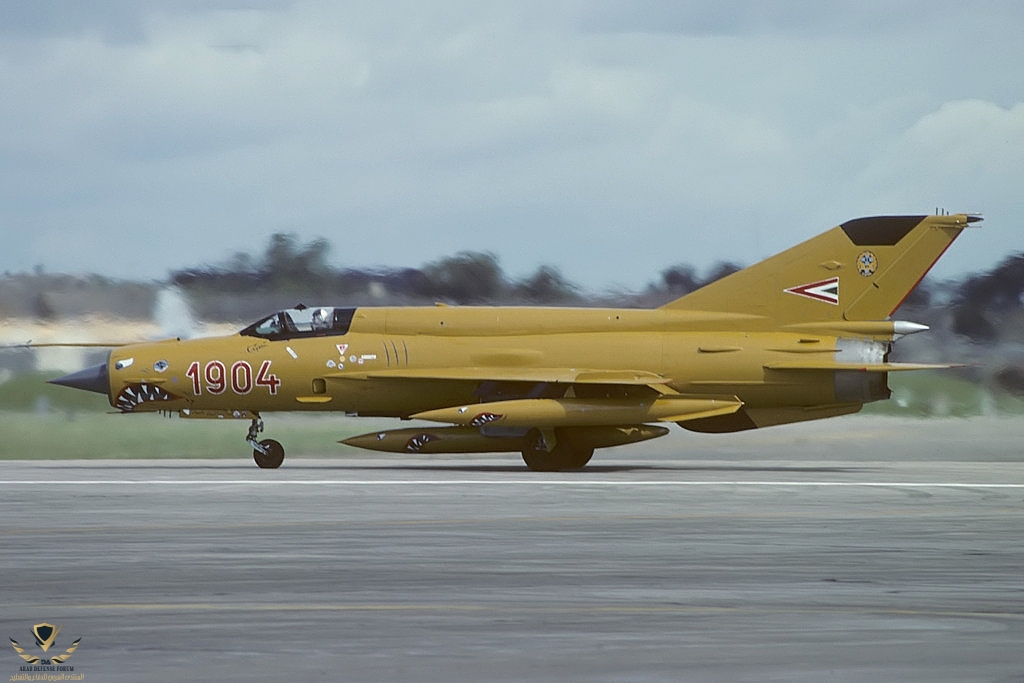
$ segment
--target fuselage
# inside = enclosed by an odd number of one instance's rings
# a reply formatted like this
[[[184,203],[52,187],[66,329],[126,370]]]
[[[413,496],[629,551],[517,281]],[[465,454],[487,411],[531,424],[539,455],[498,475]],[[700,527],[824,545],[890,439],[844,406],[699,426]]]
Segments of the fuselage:
[[[887,397],[883,384],[837,382],[834,373],[820,374],[817,381],[799,380],[765,366],[807,358],[834,359],[854,346],[882,361],[892,330],[872,329],[873,335],[843,336],[779,330],[759,330],[754,316],[667,310],[437,307],[429,308],[354,308],[347,329],[261,334],[256,324],[233,336],[192,340],[171,340],[120,347],[112,352],[108,364],[110,404],[126,412],[162,410],[222,413],[290,410],[335,411],[361,415],[400,417],[454,405],[530,395],[537,384],[545,384],[546,396],[558,393],[559,369],[647,374],[664,379],[668,391],[697,396],[737,396],[748,408],[811,408],[858,403]],[[645,386],[600,383],[596,389],[608,398],[638,394]],[[481,396],[480,375],[496,377],[495,395]],[[577,383],[574,393],[585,393]]]

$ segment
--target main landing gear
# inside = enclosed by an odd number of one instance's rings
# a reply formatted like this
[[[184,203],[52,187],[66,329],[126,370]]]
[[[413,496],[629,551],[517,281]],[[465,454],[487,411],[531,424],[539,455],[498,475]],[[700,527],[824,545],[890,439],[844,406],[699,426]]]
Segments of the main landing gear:
[[[540,430],[534,429],[527,435],[522,454],[523,460],[529,469],[535,471],[560,471],[581,469],[589,462],[594,452],[594,448],[575,439],[568,430],[556,429],[548,436]]]
[[[264,423],[258,415],[252,419],[247,435],[246,440],[253,448],[253,457],[258,467],[263,468],[276,469],[282,464],[285,454],[284,448],[278,441],[271,439],[257,440],[258,435],[264,430]]]

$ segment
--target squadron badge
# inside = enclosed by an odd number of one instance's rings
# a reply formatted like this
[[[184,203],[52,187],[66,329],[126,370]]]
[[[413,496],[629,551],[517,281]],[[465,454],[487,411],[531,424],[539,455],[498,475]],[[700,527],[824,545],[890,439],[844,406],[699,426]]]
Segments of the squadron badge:
[[[857,258],[857,266],[859,274],[864,277],[869,277],[876,272],[878,265],[877,259],[874,253],[870,251],[863,251]]]

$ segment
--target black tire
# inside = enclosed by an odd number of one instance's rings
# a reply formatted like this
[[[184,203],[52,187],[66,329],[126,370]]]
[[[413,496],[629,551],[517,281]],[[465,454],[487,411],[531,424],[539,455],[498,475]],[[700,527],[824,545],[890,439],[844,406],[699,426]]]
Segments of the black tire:
[[[580,446],[574,443],[569,433],[565,430],[555,430],[557,442],[554,448],[549,452],[544,448],[544,441],[539,430],[533,430],[528,434],[522,456],[527,468],[533,471],[556,471],[577,470],[586,466],[592,457],[594,449]]]
[[[594,452],[594,448],[583,448],[574,444],[570,444],[565,453],[560,454],[559,460],[560,470],[578,470],[583,468],[588,464],[592,457]]]
[[[283,461],[285,454],[284,448],[278,441],[271,439],[267,439],[259,442],[261,446],[266,449],[266,454],[254,449],[253,454],[254,459],[258,467],[268,469],[275,469],[280,467]]]
[[[532,471],[544,472],[559,471],[551,457],[553,455],[542,449],[538,450],[537,449],[527,448],[522,451],[522,457],[528,469]]]

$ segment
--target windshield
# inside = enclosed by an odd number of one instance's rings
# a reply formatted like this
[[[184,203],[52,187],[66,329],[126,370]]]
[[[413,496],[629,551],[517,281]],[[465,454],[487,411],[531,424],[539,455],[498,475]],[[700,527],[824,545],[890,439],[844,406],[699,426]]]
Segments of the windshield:
[[[301,307],[277,312],[258,322],[243,329],[239,334],[274,340],[316,336],[343,335],[348,332],[355,312],[355,308],[309,307]]]

